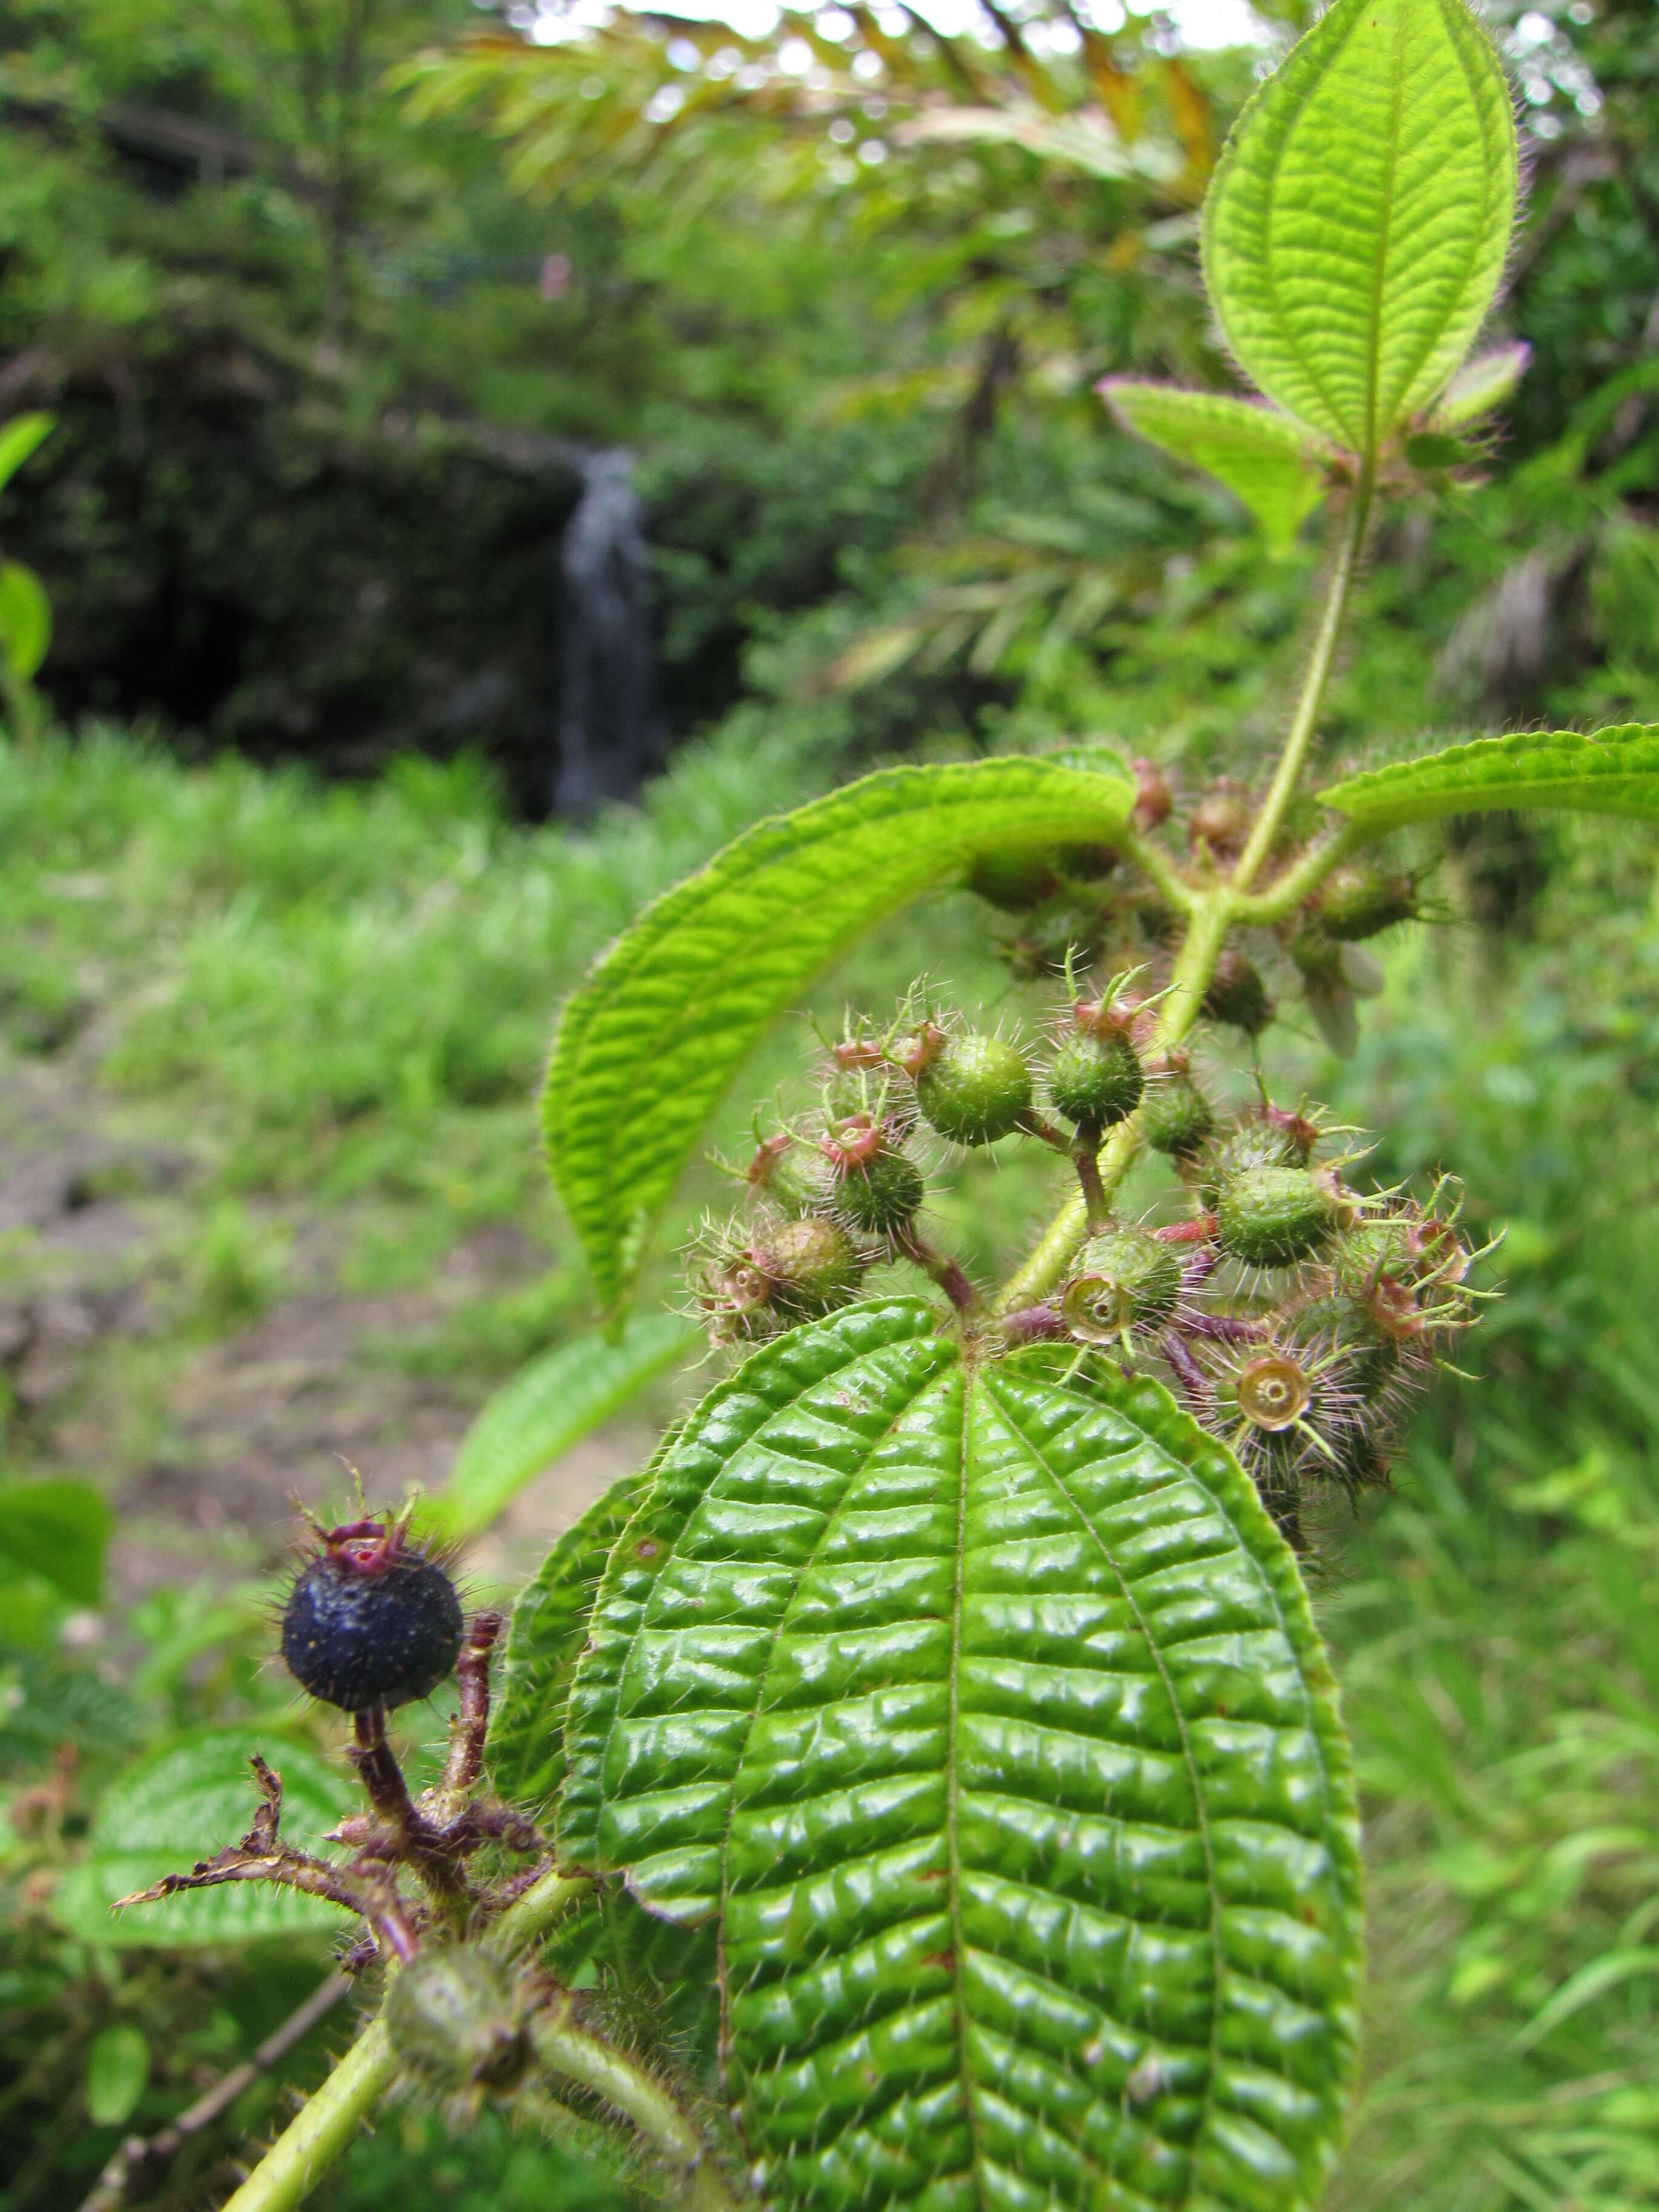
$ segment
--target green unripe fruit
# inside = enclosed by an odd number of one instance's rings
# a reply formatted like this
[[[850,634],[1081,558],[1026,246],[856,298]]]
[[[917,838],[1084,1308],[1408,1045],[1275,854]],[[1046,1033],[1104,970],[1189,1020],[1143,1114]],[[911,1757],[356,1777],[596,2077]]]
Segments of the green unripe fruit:
[[[1161,1322],[1174,1310],[1180,1291],[1183,1261],[1178,1249],[1144,1228],[1124,1226],[1101,1232],[1085,1244],[1062,1300],[1062,1316],[1071,1334],[1085,1342],[1109,1343],[1119,1341],[1127,1331]]]
[[[916,1079],[917,1097],[922,1114],[939,1136],[963,1145],[990,1144],[1011,1133],[1032,1105],[1032,1078],[1024,1057],[1015,1047],[997,1036],[972,1033],[951,1038]]]
[[[1329,1173],[1302,1167],[1256,1166],[1227,1175],[1217,1186],[1214,1205],[1218,1243],[1233,1258],[1255,1267],[1285,1267],[1309,1257],[1329,1240],[1341,1223],[1343,1207]]]
[[[1068,1036],[1058,1050],[1048,1077],[1048,1092],[1057,1112],[1080,1126],[1099,1130],[1121,1121],[1139,1104],[1146,1085],[1140,1062],[1127,1036],[1120,1035],[1098,1036],[1085,1030]]]
[[[1202,1012],[1210,1018],[1232,1026],[1254,1037],[1266,1029],[1273,1017],[1273,1003],[1259,970],[1244,954],[1231,947],[1219,956],[1202,1002]]]
[[[759,1146],[746,1174],[750,1187],[787,1213],[796,1215],[815,1211],[827,1203],[830,1194],[829,1169],[821,1154],[810,1146],[785,1134],[767,1139]]]
[[[787,1222],[750,1249],[750,1256],[771,1285],[771,1303],[781,1314],[800,1318],[818,1317],[856,1295],[863,1272],[860,1258],[844,1231],[833,1222],[810,1216]]]
[[[1200,1191],[1206,1207],[1214,1212],[1224,1184],[1255,1170],[1306,1166],[1310,1153],[1298,1146],[1293,1133],[1262,1118],[1251,1118],[1227,1132],[1216,1144],[1205,1164]]]
[[[1006,913],[1026,913],[1052,896],[1059,887],[1056,875],[1045,854],[1028,848],[988,852],[975,857],[966,877],[966,887],[990,904]]]
[[[866,1157],[836,1167],[834,1176],[834,1200],[840,1212],[858,1229],[870,1234],[886,1235],[906,1228],[926,1198],[926,1183],[919,1167],[902,1152],[884,1142]]]
[[[1142,1131],[1151,1148],[1176,1159],[1188,1158],[1199,1152],[1213,1130],[1213,1116],[1209,1103],[1184,1067],[1172,1066],[1153,1079],[1147,1091],[1142,1118]]]
[[[1418,886],[1409,873],[1387,870],[1370,863],[1347,863],[1332,871],[1311,902],[1321,925],[1330,938],[1341,941],[1359,941],[1416,915],[1419,910]]]
[[[422,1951],[392,1983],[384,2005],[386,2030],[393,2051],[409,2069],[447,2091],[480,2089],[501,2095],[518,2087],[531,2063],[532,2050],[511,1976],[499,1960],[474,1945]]]
[[[1314,1338],[1333,1344],[1343,1355],[1342,1372],[1344,1382],[1363,1406],[1371,1406],[1382,1397],[1401,1370],[1402,1361],[1399,1341],[1377,1320],[1364,1303],[1342,1294],[1340,1291],[1320,1295],[1298,1310],[1294,1319],[1298,1339]]]

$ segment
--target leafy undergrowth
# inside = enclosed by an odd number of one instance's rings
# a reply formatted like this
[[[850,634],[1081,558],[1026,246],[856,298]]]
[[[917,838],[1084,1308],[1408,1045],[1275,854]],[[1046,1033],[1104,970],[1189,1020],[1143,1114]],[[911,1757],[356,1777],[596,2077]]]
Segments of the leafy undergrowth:
[[[1508,1225],[1505,1297],[1479,1334],[1480,1383],[1447,1381],[1419,1425],[1397,1493],[1362,1526],[1336,1523],[1315,1591],[1353,1728],[1371,1865],[1366,2094],[1329,2202],[1342,2210],[1633,2212],[1659,2191],[1659,2076],[1651,2018],[1659,1973],[1659,1265],[1650,1254],[1653,1101],[1659,1097],[1659,947],[1646,835],[1595,825],[1463,854],[1443,877],[1452,904],[1499,901],[1508,933],[1418,932],[1397,951],[1351,1073],[1286,1060],[1381,1133],[1378,1180],[1455,1164],[1480,1221]],[[514,1285],[462,1298],[366,1352],[473,1392],[586,1313],[581,1275],[535,1162],[531,1101],[553,1000],[642,896],[803,784],[802,755],[737,734],[684,759],[645,814],[607,821],[588,837],[506,828],[471,771],[408,768],[383,786],[328,791],[228,763],[191,774],[113,736],[2,764],[0,892],[7,1066],[95,1092],[126,1132],[190,1157],[181,1190],[131,1200],[167,1223],[147,1328],[97,1350],[98,1384],[130,1425],[130,1456],[76,1457],[74,1430],[29,1401],[12,1418],[8,1479],[43,1462],[114,1481],[146,1451],[144,1404],[193,1346],[239,1340],[292,1297],[319,1221],[345,1230],[328,1263],[358,1283],[421,1284],[477,1223],[528,1222],[538,1264]],[[87,2128],[78,2099],[93,2042],[109,2026],[149,2024],[155,2071],[126,2126],[155,2127],[272,2024],[242,1965],[92,1953],[52,1933],[27,1885],[70,1850],[104,1778],[175,1729],[285,1706],[283,1686],[256,1668],[269,1633],[251,1599],[159,1587],[125,1624],[127,1688],[106,1688],[39,1645],[63,1616],[0,1584],[10,1632],[40,1646],[5,1661],[0,1748],[14,1828],[0,1831],[17,1935],[0,1998],[0,2045],[28,2086],[3,2118],[7,2157],[33,2113],[76,2116],[4,2204],[78,2202],[119,2130]],[[319,2205],[621,2207],[627,2189],[494,2124],[462,2144],[431,2115],[405,2110],[356,2149],[318,2198]],[[946,1194],[942,1231],[981,1265],[1022,1226],[1029,1197],[1015,1175],[981,1170]],[[948,914],[926,908],[861,956],[860,982],[946,965]],[[1011,1001],[999,969],[967,975],[950,974],[1000,1009]],[[332,2028],[297,2055],[290,2078],[315,2081]],[[4,1255],[14,1282],[43,1259],[15,1231]],[[256,2127],[281,2115],[275,2087],[242,2113]],[[64,1733],[82,1747],[74,1777],[50,1762]]]

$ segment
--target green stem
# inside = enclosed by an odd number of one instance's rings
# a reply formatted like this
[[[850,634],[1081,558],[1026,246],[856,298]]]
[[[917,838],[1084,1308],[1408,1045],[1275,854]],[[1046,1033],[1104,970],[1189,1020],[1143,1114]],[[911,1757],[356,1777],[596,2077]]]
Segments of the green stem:
[[[378,2020],[365,2032],[228,2201],[222,2212],[285,2212],[301,2203],[331,2166],[349,2145],[364,2119],[389,2088],[397,2070],[383,2024]]]
[[[1149,838],[1126,828],[1109,841],[1146,874],[1172,908],[1178,913],[1190,913],[1199,895],[1170,856]]]
[[[1232,902],[1233,921],[1244,927],[1272,927],[1287,918],[1351,853],[1367,842],[1369,833],[1356,824],[1348,824],[1334,836],[1310,848],[1264,892],[1234,896]]]
[[[703,2136],[661,2084],[613,2046],[574,2025],[567,2004],[560,2004],[533,2021],[532,2033],[537,2054],[549,2071],[588,2091],[625,2117],[669,2163],[682,2171],[692,2212],[736,2212],[736,2200],[726,2188]]]
[[[1232,877],[1232,889],[1247,893],[1273,845],[1300,775],[1316,730],[1326,687],[1334,660],[1344,613],[1362,548],[1374,490],[1374,465],[1367,463],[1358,484],[1328,589],[1325,606],[1293,721],[1267,794]]]
[[[510,1955],[531,1948],[568,1907],[592,1893],[594,1885],[589,1877],[566,1875],[555,1869],[543,1875],[502,1913],[489,1935],[491,1947]]]

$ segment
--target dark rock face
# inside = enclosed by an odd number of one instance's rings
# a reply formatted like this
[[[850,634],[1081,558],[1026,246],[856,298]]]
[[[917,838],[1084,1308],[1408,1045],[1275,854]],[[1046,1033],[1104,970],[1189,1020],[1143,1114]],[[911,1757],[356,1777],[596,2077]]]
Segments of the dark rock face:
[[[479,749],[495,762],[519,804],[539,813],[555,781],[560,718],[562,540],[585,489],[583,453],[560,441],[469,425],[416,422],[393,409],[367,427],[352,419],[350,388],[226,328],[188,330],[114,361],[65,362],[37,354],[5,376],[4,410],[43,404],[58,413],[60,428],[9,491],[0,520],[4,552],[38,568],[52,598],[58,634],[42,681],[60,715],[157,716],[172,729],[269,759],[301,757],[328,773],[365,773],[397,751]]]

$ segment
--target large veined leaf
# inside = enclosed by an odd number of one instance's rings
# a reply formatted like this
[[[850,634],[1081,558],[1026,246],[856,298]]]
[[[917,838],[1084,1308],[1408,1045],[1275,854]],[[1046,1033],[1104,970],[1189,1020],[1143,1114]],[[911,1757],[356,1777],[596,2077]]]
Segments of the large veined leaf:
[[[486,1402],[464,1439],[447,1483],[426,1503],[423,1517],[448,1537],[465,1540],[489,1526],[526,1484],[629,1402],[644,1386],[702,1341],[702,1332],[692,1323],[676,1316],[656,1315],[633,1320],[615,1343],[588,1334],[561,1345],[527,1364]]]
[[[127,1771],[100,1801],[82,1861],[62,1879],[52,1901],[59,1923],[83,1941],[112,1947],[179,1948],[236,1945],[255,1938],[307,1935],[325,1940],[351,1924],[342,1907],[262,1883],[239,1883],[180,1894],[114,1916],[109,1907],[172,1872],[181,1872],[246,1833],[258,1801],[249,1765],[250,1753],[262,1749],[283,1781],[282,1836],[301,1850],[331,1855],[323,1836],[359,1803],[350,1779],[301,1747],[256,1736],[246,1728],[208,1731],[165,1748]]]
[[[1371,453],[1398,426],[1436,398],[1478,332],[1500,280],[1516,201],[1516,144],[1509,88],[1492,44],[1462,0],[1336,0],[1247,106],[1225,148],[1205,206],[1203,257],[1206,289],[1237,361],[1270,398],[1355,453]]]
[[[1570,732],[1522,733],[1474,740],[1417,760],[1396,763],[1352,776],[1319,794],[1322,804],[1347,817],[1355,828],[1376,833],[1436,817],[1486,809],[1561,808],[1659,819],[1659,725],[1632,725],[1609,728],[1589,735]]]
[[[689,1420],[613,1550],[568,1708],[560,1840],[571,1861],[613,1872],[664,1917],[719,1927],[730,2083],[769,2201],[796,2208],[865,2205],[1274,2208],[1311,2205],[1333,2153],[1352,2063],[1359,1916],[1353,1789],[1331,1679],[1293,1561],[1237,1462],[1153,1385],[1046,1348],[997,1364],[970,1349],[920,1299],[854,1306],[756,1352]]]
[[[556,1039],[544,1095],[544,1121],[552,1173],[580,1235],[603,1304],[613,1311],[626,1301],[647,1237],[709,1114],[765,1027],[851,939],[930,886],[950,880],[988,844],[1109,838],[1126,823],[1136,793],[1132,778],[1105,753],[1094,771],[1040,759],[1010,758],[880,771],[793,812],[759,824],[644,912],[567,1004]]]
[[[516,1600],[494,1705],[485,1760],[499,1795],[528,1807],[539,1806],[555,1792],[564,1776],[562,1735],[564,1708],[577,1661],[586,1641],[589,1615],[615,1541],[637,1503],[647,1478],[628,1477],[612,1486],[561,1538]]]
[[[1251,511],[1274,552],[1288,550],[1298,526],[1322,498],[1330,449],[1326,441],[1294,419],[1255,404],[1224,395],[1109,378],[1098,388],[1127,427],[1218,478]]]

